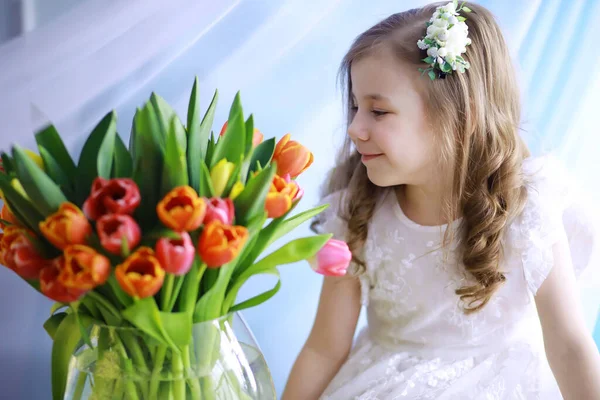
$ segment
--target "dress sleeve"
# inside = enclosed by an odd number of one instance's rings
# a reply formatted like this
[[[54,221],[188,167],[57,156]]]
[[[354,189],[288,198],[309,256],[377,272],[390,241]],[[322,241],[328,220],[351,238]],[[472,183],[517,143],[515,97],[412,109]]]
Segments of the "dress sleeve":
[[[325,196],[319,203],[319,205],[329,204],[328,208],[317,216],[313,221],[312,228],[316,233],[331,233],[335,239],[346,241],[347,227],[347,222],[341,216],[340,210],[344,201],[345,191],[338,191]],[[371,282],[367,270],[358,275],[361,288],[361,304],[367,307],[369,299],[369,293],[371,286]],[[353,262],[348,269],[347,274],[355,274],[358,269]]]
[[[554,264],[552,247],[564,234],[568,239],[575,276],[579,277],[588,267],[598,246],[598,218],[586,204],[584,194],[578,189],[562,164],[553,156],[525,159],[523,166],[523,173],[527,183],[528,198],[522,213],[510,227],[509,232],[511,245],[520,253],[523,267],[524,277],[530,292],[535,295],[550,272]]]

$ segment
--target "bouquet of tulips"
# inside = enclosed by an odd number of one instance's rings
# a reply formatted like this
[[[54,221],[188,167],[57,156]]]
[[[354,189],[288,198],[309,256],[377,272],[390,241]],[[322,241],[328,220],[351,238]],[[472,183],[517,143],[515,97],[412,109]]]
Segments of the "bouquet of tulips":
[[[277,266],[310,259],[318,273],[343,275],[351,257],[347,247],[327,234],[294,239],[266,256],[262,255],[272,243],[325,209],[326,205],[289,216],[304,192],[294,179],[313,163],[313,153],[286,135],[279,141],[266,139],[254,126],[253,116],[244,119],[239,94],[234,99],[228,119],[217,138],[211,131],[218,95],[216,91],[206,113],[200,113],[197,79],[191,93],[186,126],[163,99],[155,94],[135,113],[128,147],[117,133],[115,112],[108,113],[97,125],[86,140],[76,164],[53,125],[35,134],[40,155],[15,145],[10,152],[1,153],[0,189],[4,203],[1,213],[0,261],[44,295],[57,302],[44,326],[53,339],[52,362],[53,400],[64,396],[70,361],[77,343],[89,340],[90,326],[127,327],[142,332],[147,341],[133,340],[121,337],[121,356],[140,371],[150,374],[167,362],[185,374],[190,368],[190,336],[193,325],[258,305],[275,295],[281,286]],[[157,382],[148,385],[133,381],[124,384],[118,397],[127,399],[166,398],[212,398],[203,385],[187,375],[167,393],[161,393]],[[274,274],[278,279],[273,289],[236,304],[237,291],[255,274]],[[94,390],[101,391],[102,381],[97,379]],[[149,348],[148,355],[141,354],[140,347]],[[102,337],[93,346],[101,346]]]

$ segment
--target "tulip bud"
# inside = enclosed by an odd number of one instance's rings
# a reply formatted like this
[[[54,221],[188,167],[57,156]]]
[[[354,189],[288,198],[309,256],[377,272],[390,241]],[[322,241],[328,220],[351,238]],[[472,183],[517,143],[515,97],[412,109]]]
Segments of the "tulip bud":
[[[312,269],[318,273],[327,276],[344,276],[352,259],[352,254],[347,245],[344,241],[334,239],[330,239],[316,255],[308,261]]]
[[[116,267],[115,272],[115,276],[122,289],[128,294],[133,297],[140,298],[144,298],[152,296],[160,290],[164,280],[165,272],[155,255],[152,249],[145,247],[140,247],[121,264]]]
[[[200,227],[204,219],[206,211],[206,205],[203,199],[198,196],[194,189],[188,186],[180,186],[172,190],[161,200],[157,206],[157,213],[162,223],[166,226],[178,232],[188,231],[192,231]]]
[[[313,163],[313,154],[305,147],[295,141],[290,141],[291,134],[286,134],[277,144],[274,151],[273,159],[277,164],[277,175],[282,176],[289,174],[291,178],[295,178],[308,168]]]
[[[176,275],[182,275],[187,273],[191,267],[195,256],[195,248],[191,240],[190,235],[186,232],[180,232],[180,239],[173,239],[165,237],[158,240],[156,246],[156,256],[162,267],[166,272]]]
[[[199,240],[198,251],[205,264],[210,268],[217,268],[235,259],[244,246],[248,238],[248,230],[242,226],[229,226],[224,224],[218,220],[215,220],[206,225]]]
[[[66,202],[61,204],[58,210],[54,213],[50,215],[43,221],[39,223],[40,230],[46,239],[55,246],[62,250],[69,245],[74,244],[84,244],[88,235],[92,232],[92,228],[86,217],[78,207],[71,203]]]
[[[223,193],[232,174],[235,169],[235,164],[229,162],[225,159],[221,159],[211,170],[210,175],[215,196],[220,197]]]
[[[214,220],[218,220],[227,225],[231,225],[233,223],[234,213],[234,207],[233,202],[231,198],[227,198],[223,199],[218,197],[215,197],[204,201],[207,206],[206,213],[203,224],[208,224]]]
[[[131,216],[123,214],[107,214],[98,219],[96,226],[101,245],[109,252],[116,255],[121,255],[122,251],[123,239],[127,244],[127,249],[134,249],[139,243],[141,236],[141,231],[137,223]]]

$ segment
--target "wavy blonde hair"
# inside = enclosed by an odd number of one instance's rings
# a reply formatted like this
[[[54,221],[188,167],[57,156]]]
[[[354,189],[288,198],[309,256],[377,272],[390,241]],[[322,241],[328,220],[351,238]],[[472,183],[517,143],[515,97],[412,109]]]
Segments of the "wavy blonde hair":
[[[431,82],[425,74],[418,85],[421,89],[429,122],[434,129],[442,163],[452,162],[455,167],[451,195],[443,199],[445,220],[454,221],[462,214],[462,224],[455,233],[447,229],[443,240],[444,246],[458,234],[462,262],[471,282],[455,291],[463,302],[465,312],[470,313],[482,309],[506,279],[500,268],[502,236],[510,220],[522,211],[527,195],[521,171],[522,161],[530,154],[519,135],[520,109],[519,91],[509,52],[501,31],[492,14],[485,8],[476,4],[468,3],[471,13],[465,15],[472,43],[468,48],[465,57],[472,65],[465,74],[457,73]],[[426,67],[422,60],[426,55],[417,47],[417,40],[424,36],[427,22],[437,7],[446,3],[435,3],[418,9],[414,9],[392,15],[361,34],[354,42],[343,60],[340,69],[340,79],[343,86],[348,126],[352,120],[352,86],[350,71],[353,63],[388,45],[400,62],[411,67]],[[365,264],[361,256],[368,233],[368,227],[378,200],[386,189],[378,187],[368,180],[366,169],[348,136],[339,155],[339,162],[328,178],[323,196],[345,188],[346,194],[339,206],[341,217],[347,224],[347,241],[353,253],[355,263],[358,267],[356,274],[365,273]]]

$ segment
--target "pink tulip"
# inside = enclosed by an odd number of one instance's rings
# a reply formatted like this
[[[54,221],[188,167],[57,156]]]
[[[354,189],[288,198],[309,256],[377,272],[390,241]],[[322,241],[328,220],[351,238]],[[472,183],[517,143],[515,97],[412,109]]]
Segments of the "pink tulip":
[[[234,206],[233,202],[230,198],[226,198],[213,197],[213,198],[204,200],[207,206],[205,217],[203,223],[206,225],[215,220],[219,220],[226,225],[232,225],[234,216]]]
[[[327,276],[344,276],[352,258],[352,254],[346,242],[334,239],[330,239],[316,255],[316,256],[308,260],[311,267],[317,273]]]
[[[138,244],[140,240],[141,234],[140,228],[136,222],[131,216],[124,214],[107,214],[99,218],[96,225],[97,231],[102,247],[112,254],[121,255],[123,237],[125,237],[129,250],[133,250]]]
[[[192,243],[190,235],[186,232],[179,232],[180,239],[173,239],[165,237],[158,240],[156,246],[156,255],[163,269],[167,272],[176,275],[182,275],[188,272],[192,265],[195,253],[195,248]]]

